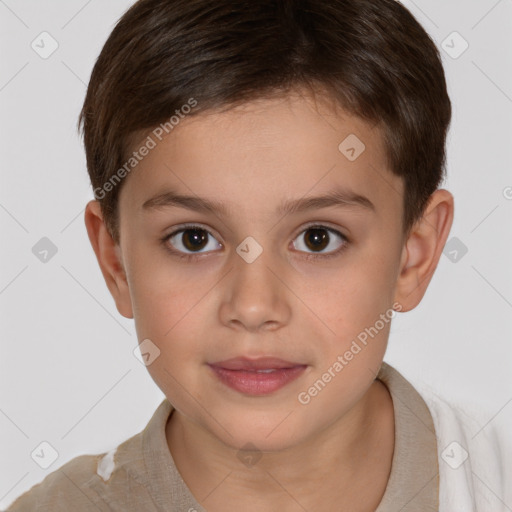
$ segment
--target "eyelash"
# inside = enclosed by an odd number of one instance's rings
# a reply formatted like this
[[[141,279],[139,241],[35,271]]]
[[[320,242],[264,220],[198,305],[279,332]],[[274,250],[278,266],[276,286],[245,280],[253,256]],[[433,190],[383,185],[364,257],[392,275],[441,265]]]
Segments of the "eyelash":
[[[325,225],[312,223],[312,224],[306,226],[293,237],[293,240],[310,229],[317,228],[323,229],[339,236],[342,240],[342,245],[337,249],[328,253],[321,253],[317,254],[313,253],[302,253],[302,257],[307,260],[313,260],[330,258],[338,256],[345,250],[350,243],[350,240],[343,234],[337,230]],[[192,229],[197,229],[205,232],[210,236],[214,238],[216,237],[207,229],[199,225],[193,224],[187,224],[161,238],[161,242],[167,251],[181,260],[186,260],[191,261],[199,258],[209,253],[183,253],[170,247],[168,240],[177,234]]]

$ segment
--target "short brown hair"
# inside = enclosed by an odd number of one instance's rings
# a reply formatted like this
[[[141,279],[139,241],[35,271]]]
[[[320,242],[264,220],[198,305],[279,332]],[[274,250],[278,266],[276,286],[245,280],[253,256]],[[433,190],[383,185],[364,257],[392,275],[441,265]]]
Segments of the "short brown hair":
[[[108,229],[115,241],[119,242],[118,196],[122,183],[111,187],[100,197],[96,194],[125,163],[136,135],[164,123],[193,97],[197,105],[189,116],[213,109],[227,108],[253,100],[287,93],[296,88],[307,87],[314,91],[325,91],[347,112],[379,126],[383,135],[389,168],[404,180],[403,219],[404,234],[420,218],[431,194],[439,187],[445,173],[445,140],[451,117],[451,105],[439,52],[431,38],[406,8],[393,0],[138,0],[121,18],[108,38],[94,66],[78,125],[83,131],[88,171]]]

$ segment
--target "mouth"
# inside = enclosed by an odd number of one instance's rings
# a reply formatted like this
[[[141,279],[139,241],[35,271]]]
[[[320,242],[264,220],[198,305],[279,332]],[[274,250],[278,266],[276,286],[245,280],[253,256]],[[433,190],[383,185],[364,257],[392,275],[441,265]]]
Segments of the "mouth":
[[[286,361],[278,358],[268,357],[263,357],[255,359],[251,359],[243,357],[236,358],[209,364],[214,374],[222,383],[239,392],[250,395],[265,395],[271,393],[280,389],[300,376],[306,369],[308,365],[294,362]]]

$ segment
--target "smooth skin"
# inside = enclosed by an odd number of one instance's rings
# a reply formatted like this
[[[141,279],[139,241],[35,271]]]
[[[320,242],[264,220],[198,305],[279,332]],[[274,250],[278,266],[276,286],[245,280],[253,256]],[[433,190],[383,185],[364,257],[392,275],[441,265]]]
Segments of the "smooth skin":
[[[393,404],[387,388],[376,379],[388,342],[390,322],[306,405],[298,402],[299,393],[306,391],[349,349],[352,341],[398,303],[402,312],[411,310],[421,301],[438,263],[453,221],[453,196],[442,188],[433,193],[423,216],[405,238],[402,231],[403,181],[388,170],[380,130],[334,107],[330,101],[298,91],[281,98],[266,98],[223,112],[208,112],[186,118],[138,164],[122,185],[119,201],[120,245],[115,244],[104,224],[98,201],[88,202],[85,214],[86,228],[105,280],[121,315],[134,319],[139,342],[149,338],[162,352],[147,370],[175,408],[166,426],[167,443],[180,473],[196,498],[209,512],[278,510],[286,512],[309,510],[374,512],[384,494],[391,468],[394,446]],[[239,356],[272,356],[309,366],[297,380],[266,396],[249,396],[227,387],[216,378],[207,364]],[[279,213],[282,202],[326,195],[338,188],[366,198],[374,207],[355,202]],[[186,208],[183,204],[144,208],[143,203],[170,190],[178,194],[218,202],[226,212]],[[355,161],[350,161],[337,147],[349,134],[355,134],[367,147]],[[184,228],[185,223],[204,229],[205,245],[197,251],[183,231],[169,240],[164,238]],[[248,264],[235,250],[249,236],[264,250],[254,262]],[[236,454],[250,442],[261,456],[254,465],[245,465]],[[311,244],[310,225],[319,226],[328,242],[320,248]]]

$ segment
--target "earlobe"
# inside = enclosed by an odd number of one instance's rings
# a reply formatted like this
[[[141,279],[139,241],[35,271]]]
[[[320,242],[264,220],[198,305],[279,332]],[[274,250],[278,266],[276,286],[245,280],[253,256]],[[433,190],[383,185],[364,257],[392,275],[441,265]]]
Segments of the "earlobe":
[[[121,249],[119,245],[115,243],[104,222],[99,202],[96,200],[91,200],[86,206],[84,218],[88,234],[89,239],[94,251],[102,273],[108,288],[115,301],[117,309],[121,315],[127,318],[133,318],[133,312],[127,279],[122,259]]]
[[[452,225],[454,213],[454,200],[451,193],[443,189],[438,189],[431,196],[422,218],[418,220],[413,227],[403,248],[399,274],[395,294],[395,301],[400,303],[403,311],[409,311],[418,305],[424,295],[437,266]]]

